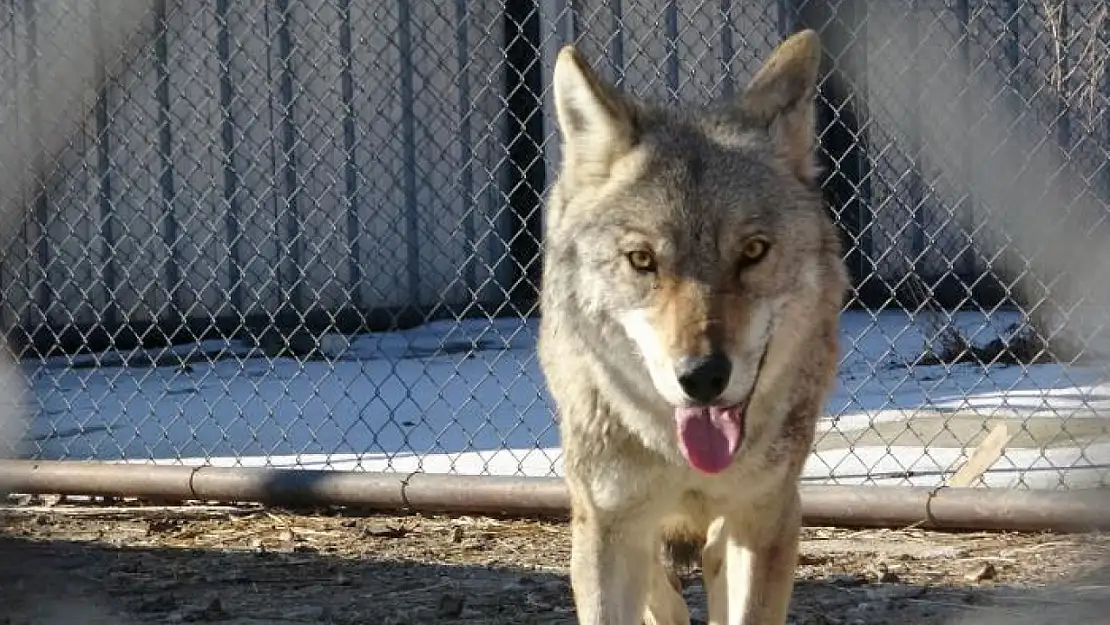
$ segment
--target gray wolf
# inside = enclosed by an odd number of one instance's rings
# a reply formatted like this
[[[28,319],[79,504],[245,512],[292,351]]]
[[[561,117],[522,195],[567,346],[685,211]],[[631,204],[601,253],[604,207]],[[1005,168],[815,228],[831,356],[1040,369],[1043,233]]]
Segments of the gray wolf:
[[[821,200],[815,155],[814,104],[821,56],[818,35],[808,29],[783,40],[737,98],[686,110],[636,100],[601,79],[571,45],[560,49],[551,80],[563,157],[546,203],[538,358],[557,411],[572,509],[570,579],[578,619],[583,625],[688,624],[689,613],[666,557],[682,545],[697,544],[713,625],[782,625],[792,593],[801,520],[797,479],[813,443],[816,422],[837,373],[839,316],[848,284],[839,235]]]

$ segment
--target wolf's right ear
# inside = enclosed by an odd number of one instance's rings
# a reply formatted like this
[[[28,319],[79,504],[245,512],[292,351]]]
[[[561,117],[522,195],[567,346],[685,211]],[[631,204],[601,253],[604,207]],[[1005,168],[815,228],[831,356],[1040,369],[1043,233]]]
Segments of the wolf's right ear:
[[[573,46],[567,45],[561,49],[556,59],[553,75],[554,101],[558,125],[563,144],[564,165],[577,184],[602,183],[609,175],[614,162],[633,148],[637,140],[636,110],[634,105],[612,87],[601,80]]]

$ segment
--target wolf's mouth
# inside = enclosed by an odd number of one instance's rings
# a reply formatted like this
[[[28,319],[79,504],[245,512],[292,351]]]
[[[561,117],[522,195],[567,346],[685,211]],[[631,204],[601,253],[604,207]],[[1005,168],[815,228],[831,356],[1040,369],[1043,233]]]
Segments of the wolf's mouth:
[[[745,431],[746,401],[727,406],[700,406],[680,407],[675,409],[675,417],[680,449],[690,466],[700,472],[712,475],[720,473],[729,467],[744,439]],[[757,388],[765,363],[770,341],[764,344],[750,392]]]
[[[675,416],[680,448],[688,463],[697,470],[707,474],[716,474],[726,469],[731,463],[743,439],[745,410],[743,403],[730,406],[695,406],[676,409]]]

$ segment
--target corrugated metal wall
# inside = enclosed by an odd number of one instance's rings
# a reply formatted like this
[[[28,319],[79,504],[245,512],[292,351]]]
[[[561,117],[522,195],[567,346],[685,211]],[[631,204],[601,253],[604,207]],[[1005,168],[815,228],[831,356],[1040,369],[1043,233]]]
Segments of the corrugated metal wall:
[[[499,3],[320,0],[154,4],[153,24],[164,17],[165,28],[136,31],[129,59],[109,66],[108,82],[98,95],[70,103],[68,114],[81,118],[64,148],[52,156],[45,183],[44,214],[26,213],[22,240],[2,256],[6,321],[31,325],[142,322],[160,319],[296,314],[313,309],[457,306],[501,297],[495,278],[506,279],[502,230],[504,149],[502,13]],[[81,53],[96,54],[101,23],[55,7],[36,13],[14,9],[0,20],[0,35],[19,51],[34,27],[40,47],[54,36],[87,38]],[[8,120],[28,120],[40,100],[52,98],[52,81],[46,76],[8,111]],[[14,54],[0,60],[6,72],[27,72],[28,57]]]

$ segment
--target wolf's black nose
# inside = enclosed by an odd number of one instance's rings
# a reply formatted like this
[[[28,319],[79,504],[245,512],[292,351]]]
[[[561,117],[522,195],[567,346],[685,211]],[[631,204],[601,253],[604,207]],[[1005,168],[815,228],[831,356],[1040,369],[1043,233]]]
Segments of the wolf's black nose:
[[[718,397],[727,387],[731,373],[731,363],[728,356],[720,352],[715,352],[707,356],[689,357],[684,357],[679,360],[676,367],[677,378],[682,388],[689,397],[698,403],[709,403]]]

